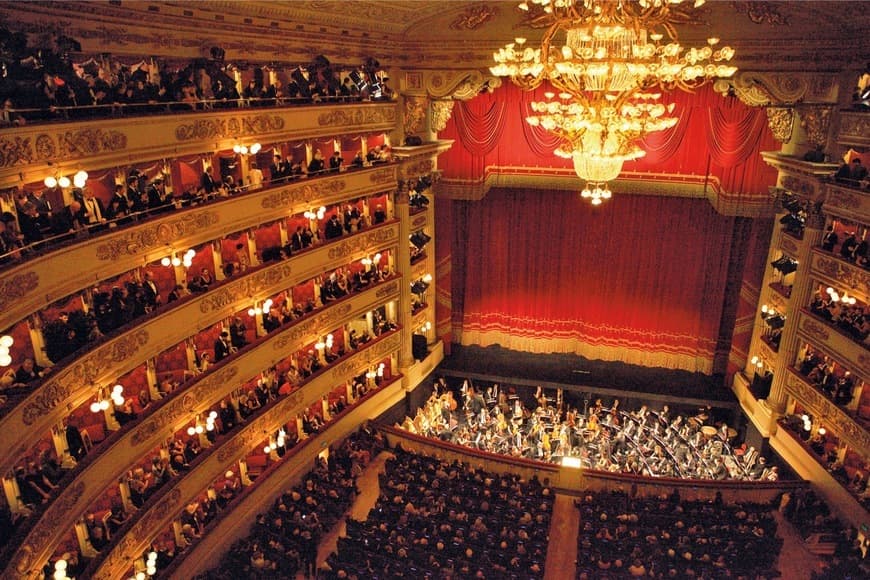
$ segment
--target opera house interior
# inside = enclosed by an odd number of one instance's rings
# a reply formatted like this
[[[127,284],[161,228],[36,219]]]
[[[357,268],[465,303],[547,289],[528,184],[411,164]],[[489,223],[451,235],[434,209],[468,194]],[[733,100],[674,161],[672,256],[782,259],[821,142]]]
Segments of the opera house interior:
[[[286,578],[853,578],[870,576],[870,284],[870,13],[853,2],[777,2],[678,0],[0,1],[0,576],[11,579]]]

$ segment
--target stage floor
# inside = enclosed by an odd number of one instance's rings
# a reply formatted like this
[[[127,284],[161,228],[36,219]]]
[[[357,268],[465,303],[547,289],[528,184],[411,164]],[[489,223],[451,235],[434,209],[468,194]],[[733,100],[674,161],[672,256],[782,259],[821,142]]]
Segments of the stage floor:
[[[671,400],[679,399],[722,404],[729,407],[737,402],[730,389],[726,387],[722,376],[710,376],[686,371],[645,367],[617,362],[590,360],[577,355],[561,354],[536,354],[509,350],[496,346],[485,347],[452,345],[450,354],[437,368],[434,375],[463,376],[486,381],[533,385],[582,391],[587,390],[604,395],[632,394],[640,398]]]

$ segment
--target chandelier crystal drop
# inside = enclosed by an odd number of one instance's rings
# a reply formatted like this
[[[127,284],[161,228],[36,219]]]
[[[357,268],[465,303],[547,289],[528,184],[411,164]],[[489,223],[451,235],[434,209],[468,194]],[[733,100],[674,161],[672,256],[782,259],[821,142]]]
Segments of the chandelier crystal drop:
[[[705,0],[529,0],[518,5],[527,15],[527,25],[545,30],[540,46],[529,46],[526,38],[517,38],[494,54],[495,65],[490,70],[496,76],[507,77],[523,90],[534,90],[546,82],[559,92],[545,92],[545,101],[532,102],[528,123],[543,128],[561,139],[555,154],[573,160],[576,174],[590,184],[584,191],[596,206],[611,196],[606,184],[618,176],[625,161],[640,158],[646,153],[635,143],[647,134],[673,127],[677,121],[671,105],[661,103],[661,89],[693,89],[715,78],[734,76],[736,68],[727,64],[735,53],[729,46],[718,48],[719,38],[710,38],[704,47],[686,49],[678,42],[675,24],[698,24],[695,11]]]

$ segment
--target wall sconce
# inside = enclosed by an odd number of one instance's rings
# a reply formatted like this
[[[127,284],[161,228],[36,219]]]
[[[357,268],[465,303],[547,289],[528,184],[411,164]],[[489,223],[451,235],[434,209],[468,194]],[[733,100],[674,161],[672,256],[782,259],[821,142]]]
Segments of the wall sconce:
[[[765,304],[761,308],[761,316],[764,322],[771,328],[775,330],[783,327],[785,323],[786,317],[781,314],[772,307]]]
[[[205,426],[202,425],[200,416],[195,417],[195,425],[187,428],[187,435],[191,436],[213,431],[215,427],[215,421],[218,415],[216,411],[211,411],[206,418]]]
[[[255,303],[254,307],[247,310],[248,315],[252,317],[261,314],[267,314],[270,310],[273,304],[272,298],[270,298],[263,302],[262,308]]]
[[[320,220],[324,218],[326,210],[325,206],[321,206],[321,207],[315,210],[310,210],[303,213],[303,216],[308,219],[311,220],[317,219]]]
[[[157,559],[157,553],[154,551],[150,551],[147,557],[146,564],[146,569],[145,573],[149,576],[154,576],[157,571],[156,565]]]
[[[43,182],[45,186],[52,189],[59,186],[64,189],[74,185],[79,188],[83,188],[85,185],[88,178],[88,172],[81,170],[74,174],[72,182],[67,176],[56,174],[46,177]]]
[[[431,240],[431,236],[430,236],[421,230],[414,233],[409,236],[410,242],[417,248],[422,250],[425,245]]]
[[[382,258],[382,256],[380,253],[376,253],[373,257],[370,258],[368,257],[361,259],[361,264],[367,267],[373,265],[378,265]]]
[[[826,430],[824,427],[820,427],[818,430],[819,435],[822,436],[826,435]]]
[[[67,560],[63,558],[55,562],[54,566],[53,579],[56,580],[64,580],[68,578],[66,571],[67,571],[68,564]]]
[[[253,143],[250,147],[236,143],[233,147],[233,151],[237,154],[244,155],[256,155],[260,151],[262,147],[260,143]]]
[[[841,295],[837,292],[831,287],[826,288],[826,292],[829,296],[832,302],[836,302],[840,301],[845,305],[853,305],[856,303],[856,299],[853,297],[849,297],[846,292]]]
[[[325,349],[331,349],[334,343],[334,338],[332,334],[328,334],[325,339],[317,342],[314,346],[319,352]]]
[[[431,323],[427,321],[427,322],[420,326],[418,330],[419,333],[424,333],[429,331],[432,327]]]
[[[423,295],[426,291],[430,285],[432,278],[431,274],[427,274],[411,284],[411,290],[413,294]]]
[[[166,267],[177,267],[182,265],[186,268],[190,268],[192,264],[192,260],[196,253],[194,249],[188,249],[180,259],[177,252],[172,252],[170,256],[162,258],[160,264]]]
[[[286,442],[286,432],[282,427],[279,431],[274,445],[271,444],[271,437],[270,439],[270,443],[263,447],[263,452],[267,455],[276,450],[284,446]]]
[[[755,372],[758,372],[762,370],[765,364],[763,359],[756,355],[751,358],[750,361],[751,364],[756,367],[757,371]]]
[[[125,400],[123,396],[123,386],[117,383],[113,388],[109,398],[105,398],[105,392],[101,389],[97,396],[98,398],[89,407],[93,413],[99,413],[108,410],[110,402],[117,406],[121,406],[124,404]]]
[[[10,353],[10,349],[14,342],[14,338],[9,335],[0,336],[0,367],[7,367],[11,365],[12,361]]]

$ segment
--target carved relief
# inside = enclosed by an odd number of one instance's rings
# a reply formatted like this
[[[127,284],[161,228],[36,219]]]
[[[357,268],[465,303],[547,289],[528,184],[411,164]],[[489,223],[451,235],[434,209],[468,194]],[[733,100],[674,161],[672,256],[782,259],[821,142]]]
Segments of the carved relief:
[[[466,30],[471,31],[476,30],[491,20],[497,15],[499,11],[497,7],[491,7],[485,4],[478,4],[469,7],[452,21],[449,27],[454,30]]]
[[[870,274],[853,267],[844,264],[838,260],[817,256],[815,260],[815,267],[823,274],[843,285],[853,292],[861,293],[866,298],[870,293]]]
[[[199,119],[189,123],[185,123],[177,126],[175,132],[176,140],[181,141],[237,137],[245,135],[252,135],[278,131],[284,128],[285,122],[281,116],[265,114],[226,118]]]
[[[842,143],[861,144],[866,144],[870,143],[870,119],[866,113],[852,113],[843,111],[840,115],[840,123],[839,136],[838,140]]]
[[[172,424],[184,415],[190,415],[195,408],[197,403],[210,392],[218,388],[233,378],[238,372],[238,367],[230,366],[220,370],[198,382],[179,397],[173,400],[167,405],[157,410],[149,419],[138,426],[133,432],[131,439],[131,446],[137,446],[147,441],[162,429]]]
[[[796,177],[792,175],[782,175],[781,182],[782,187],[794,193],[807,195],[808,196],[813,196],[815,192],[815,188],[813,184],[805,180]]]
[[[830,191],[825,202],[826,206],[848,210],[858,210],[862,205],[861,200],[858,196],[850,192],[838,189]]]
[[[67,488],[34,528],[27,537],[27,541],[20,547],[14,562],[15,571],[23,575],[27,573],[33,564],[34,553],[39,553],[47,548],[46,544],[56,531],[56,522],[61,521],[65,518],[81,497],[85,489],[85,482],[78,481]]]
[[[430,174],[434,168],[434,160],[430,157],[400,164],[400,177],[407,179],[416,179],[421,176]]]
[[[756,24],[765,24],[773,26],[779,26],[788,25],[788,17],[779,12],[779,7],[774,3],[769,2],[751,1],[732,1],[732,4],[737,12],[746,15],[750,21]]]
[[[766,111],[768,119],[768,124],[775,139],[782,143],[789,143],[792,135],[795,117],[795,113],[792,108],[784,107],[768,107]]]
[[[300,341],[303,337],[314,334],[317,330],[333,324],[345,316],[351,311],[352,307],[351,303],[344,303],[336,307],[320,313],[307,320],[300,323],[280,335],[278,339],[274,341],[273,346],[274,350],[283,350],[290,344]]]
[[[201,212],[197,211],[185,214],[179,217],[161,222],[131,231],[97,246],[96,253],[98,259],[103,261],[114,260],[123,255],[137,255],[148,249],[173,243],[180,238],[187,236],[218,223],[219,219],[219,212],[211,211]]]
[[[404,101],[403,129],[406,135],[415,135],[423,129],[428,102],[426,98],[420,97],[413,97],[407,96]]]
[[[396,178],[394,169],[391,167],[378,170],[371,173],[369,177],[370,182],[377,184],[385,184],[393,182]]]
[[[60,132],[53,136],[46,133],[39,134],[35,139],[17,136],[7,139],[0,139],[0,167],[8,167],[40,161],[58,160],[98,154],[102,152],[124,150],[127,146],[127,135],[121,131],[90,128]]]
[[[122,337],[98,349],[79,359],[77,363],[48,379],[39,390],[35,397],[24,405],[21,419],[25,425],[31,425],[41,417],[49,413],[69,397],[72,392],[96,381],[105,370],[133,356],[150,339],[147,330],[139,330],[128,336]]]
[[[378,289],[376,293],[376,298],[381,299],[389,295],[396,293],[398,289],[398,282],[394,281]]]
[[[283,189],[265,196],[261,199],[261,207],[264,209],[273,209],[290,206],[299,203],[307,202],[341,192],[346,188],[346,182],[343,180],[326,180],[298,187],[292,187]]]
[[[800,125],[804,129],[808,143],[815,145],[823,144],[827,143],[832,109],[828,107],[815,107],[803,106],[799,108],[800,118]]]
[[[791,239],[784,236],[781,241],[781,246],[783,250],[791,254],[793,257],[797,255],[799,250],[796,243]]]
[[[396,111],[394,107],[387,107],[369,108],[368,107],[355,110],[334,109],[319,115],[317,120],[319,126],[325,127],[342,126],[349,126],[367,124],[392,123],[396,121]]]
[[[823,325],[808,317],[804,317],[802,323],[802,329],[810,336],[824,342],[828,340],[830,336],[829,332]]]
[[[395,232],[390,228],[385,228],[376,231],[368,232],[365,236],[361,236],[354,239],[345,240],[339,245],[330,248],[328,255],[329,259],[336,259],[348,257],[355,253],[363,251],[375,245],[384,243],[393,240]]]
[[[423,226],[427,222],[427,218],[425,214],[420,215],[415,217],[411,224],[411,228],[418,228]]]
[[[14,275],[7,280],[0,279],[0,310],[6,309],[8,305],[15,301],[20,299],[39,286],[39,275],[32,271]]]
[[[398,349],[401,342],[401,334],[396,331],[393,335],[374,345],[362,351],[357,355],[333,368],[332,375],[337,381],[358,369],[366,366],[370,366],[390,353]]]
[[[267,288],[276,285],[291,275],[292,269],[289,264],[281,264],[280,266],[266,269],[235,283],[230,284],[204,297],[200,303],[200,312],[205,313],[219,310],[241,299],[253,296]]]
[[[450,118],[456,101],[450,100],[437,100],[431,102],[431,108],[430,127],[433,132],[439,132],[445,129]]]

